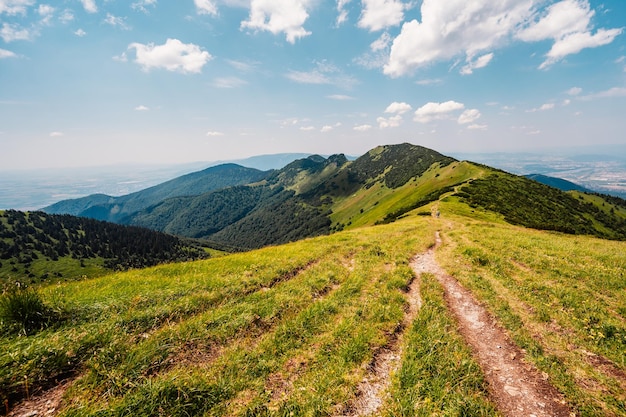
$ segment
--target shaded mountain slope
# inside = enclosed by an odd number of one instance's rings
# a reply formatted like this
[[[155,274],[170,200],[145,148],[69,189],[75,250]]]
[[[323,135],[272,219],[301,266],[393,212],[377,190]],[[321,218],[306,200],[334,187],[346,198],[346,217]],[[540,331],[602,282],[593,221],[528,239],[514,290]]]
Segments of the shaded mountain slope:
[[[231,186],[253,183],[262,180],[269,173],[251,168],[247,168],[234,164],[223,164],[179,177],[155,186],[125,196],[115,197],[98,194],[71,200],[65,200],[42,209],[46,212],[53,214],[68,214],[116,222],[127,216],[172,197],[197,195]]]
[[[592,192],[592,191],[582,186],[567,180],[559,178],[549,176],[541,174],[528,174],[523,176],[525,177],[543,184],[551,186],[558,189],[562,191],[571,191]]]

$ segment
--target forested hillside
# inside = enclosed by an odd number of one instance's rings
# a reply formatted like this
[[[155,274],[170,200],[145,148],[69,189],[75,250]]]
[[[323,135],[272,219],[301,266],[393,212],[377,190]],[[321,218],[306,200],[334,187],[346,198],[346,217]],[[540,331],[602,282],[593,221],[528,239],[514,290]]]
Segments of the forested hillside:
[[[68,214],[113,222],[117,222],[133,213],[159,203],[169,198],[183,196],[196,196],[213,190],[217,190],[227,187],[257,182],[266,177],[268,173],[257,169],[247,168],[234,164],[223,164],[179,177],[155,186],[130,194],[118,197],[112,197],[101,194],[97,194],[77,199],[65,200],[44,208],[45,212],[53,214]]]
[[[10,210],[0,213],[0,284],[17,280],[30,283],[63,278],[73,279],[86,275],[100,275],[107,270],[115,270],[146,267],[162,263],[200,259],[208,257],[205,251],[200,248],[189,245],[174,236],[142,228],[125,226],[80,217],[65,215],[51,215],[41,212],[24,212]]]

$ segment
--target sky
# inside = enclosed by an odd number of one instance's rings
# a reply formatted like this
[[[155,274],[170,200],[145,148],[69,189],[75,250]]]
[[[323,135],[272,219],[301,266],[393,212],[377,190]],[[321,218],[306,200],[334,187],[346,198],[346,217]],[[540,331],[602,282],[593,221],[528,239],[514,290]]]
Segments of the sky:
[[[411,142],[443,152],[469,152],[536,151],[589,145],[626,144],[626,0],[51,0],[0,0],[0,170],[141,163],[155,164],[236,159],[255,155],[294,152],[359,155],[378,145]]]

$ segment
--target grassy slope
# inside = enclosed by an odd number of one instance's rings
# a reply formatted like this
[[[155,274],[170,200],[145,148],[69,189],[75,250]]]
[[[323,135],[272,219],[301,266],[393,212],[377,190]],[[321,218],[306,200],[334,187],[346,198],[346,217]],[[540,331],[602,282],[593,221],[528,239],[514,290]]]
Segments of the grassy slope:
[[[157,267],[42,288],[45,301],[66,314],[65,321],[32,337],[1,336],[0,349],[0,396],[15,398],[25,395],[25,381],[32,391],[68,374],[80,376],[68,396],[72,399],[62,415],[333,415],[348,406],[376,351],[390,343],[404,312],[403,290],[413,277],[407,263],[411,256],[432,245],[434,231],[441,228],[445,243],[437,256],[446,269],[476,293],[549,380],[564,394],[579,416],[626,415],[624,383],[626,372],[626,243],[526,229],[504,223],[502,215],[461,204],[454,196],[415,211],[442,211],[441,219],[411,214],[390,225],[360,228],[286,245],[204,261]],[[406,344],[400,370],[395,375],[381,415],[496,415],[487,397],[482,375],[458,335],[444,305],[439,284],[427,275],[421,288],[425,304],[404,338]],[[364,191],[364,197],[387,207],[366,220],[374,223],[393,207],[414,203],[410,192],[400,188],[397,200],[375,197],[382,189]],[[453,173],[462,178],[482,175],[475,167],[462,163],[448,172],[426,173],[424,183],[437,183]],[[429,194],[410,183],[406,189]],[[340,213],[350,218],[349,204]]]
[[[447,215],[442,224],[445,230],[445,245],[438,258],[445,268],[479,296],[500,320],[516,341],[528,353],[529,357],[574,406],[578,415],[587,416],[608,415],[626,415],[626,319],[626,243],[610,241],[589,237],[539,231],[508,225],[490,213],[474,210],[471,218],[468,207],[451,199],[439,206]]]

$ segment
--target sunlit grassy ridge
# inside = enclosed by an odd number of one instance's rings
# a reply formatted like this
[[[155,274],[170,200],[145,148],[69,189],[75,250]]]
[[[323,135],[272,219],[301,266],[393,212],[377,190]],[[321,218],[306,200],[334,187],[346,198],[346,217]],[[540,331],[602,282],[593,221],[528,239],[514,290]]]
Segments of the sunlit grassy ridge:
[[[578,415],[624,415],[626,360],[626,243],[537,231],[506,224],[501,215],[459,202],[457,197],[450,197],[412,211],[393,224],[352,229],[331,235],[209,260],[166,265],[69,283],[49,285],[39,290],[45,302],[61,315],[61,322],[29,337],[6,333],[0,337],[0,399],[15,401],[67,377],[75,377],[62,416],[168,415],[244,416],[335,415],[350,411],[375,354],[395,341],[407,303],[404,292],[414,276],[408,265],[411,257],[433,245],[435,231],[441,229],[444,243],[437,255],[444,267],[482,300],[541,371],[563,394]],[[404,330],[401,362],[378,415],[390,416],[467,415],[498,415],[487,393],[483,376],[457,331],[443,299],[441,286],[428,274],[421,283],[423,305],[414,323]],[[480,175],[473,165],[462,163],[447,167],[449,175]],[[444,179],[440,170],[423,176],[433,183]],[[441,218],[419,215],[441,210]]]
[[[564,393],[580,415],[626,415],[626,243],[609,241],[583,236],[574,236],[551,232],[543,232],[500,223],[450,215],[444,222],[446,244],[438,256],[444,267],[485,302],[511,334],[514,340],[528,353],[529,357],[560,391]],[[461,205],[451,202],[441,204],[442,210],[460,213],[468,210]]]

